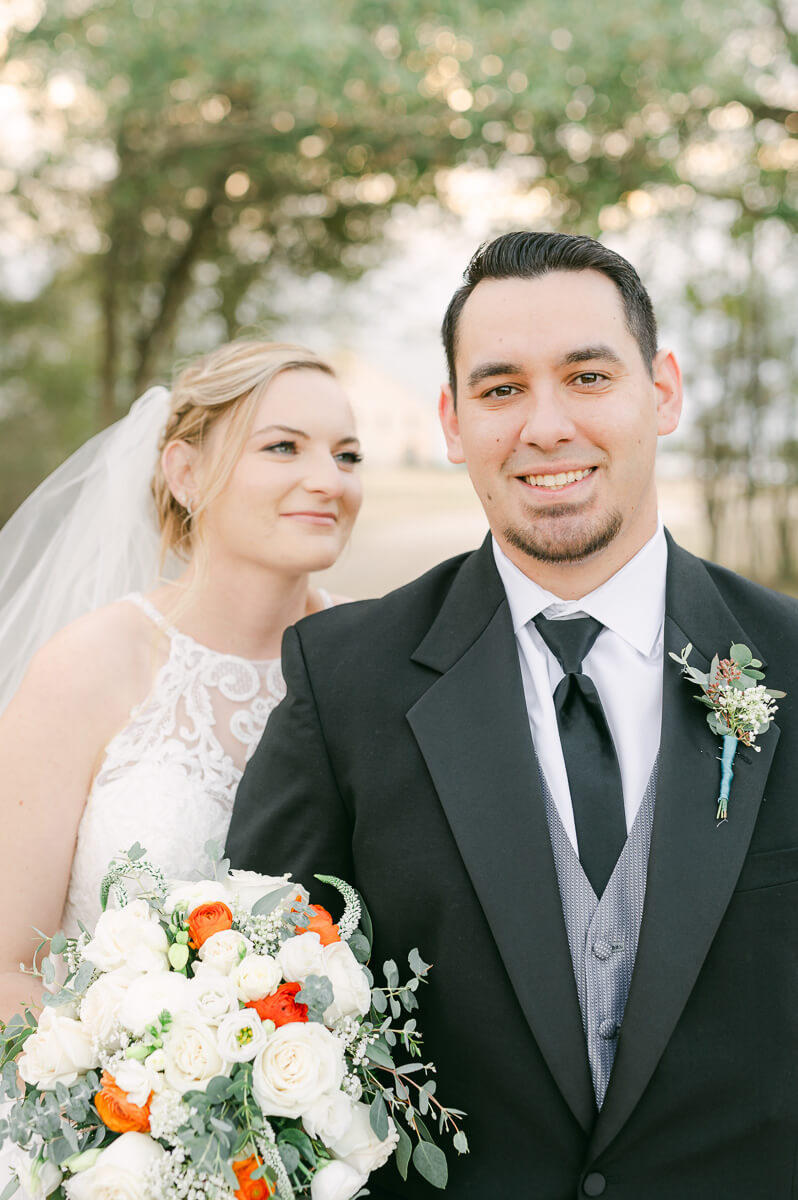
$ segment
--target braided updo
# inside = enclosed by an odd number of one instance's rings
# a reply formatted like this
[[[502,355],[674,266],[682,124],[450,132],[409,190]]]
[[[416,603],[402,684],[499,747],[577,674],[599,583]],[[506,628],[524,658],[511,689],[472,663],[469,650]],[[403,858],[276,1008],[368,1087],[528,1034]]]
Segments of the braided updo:
[[[208,505],[224,488],[249,436],[255,411],[266,388],[277,375],[287,370],[312,369],[334,376],[332,368],[310,350],[297,345],[239,338],[193,361],[179,373],[173,385],[169,417],[159,445],[159,456],[151,485],[161,532],[161,562],[173,551],[185,560],[192,556],[201,540],[201,516]],[[191,512],[174,496],[164,473],[161,454],[170,442],[181,441],[200,448],[205,445],[212,430],[223,420],[226,426],[213,462],[204,463],[202,494],[195,500]]]

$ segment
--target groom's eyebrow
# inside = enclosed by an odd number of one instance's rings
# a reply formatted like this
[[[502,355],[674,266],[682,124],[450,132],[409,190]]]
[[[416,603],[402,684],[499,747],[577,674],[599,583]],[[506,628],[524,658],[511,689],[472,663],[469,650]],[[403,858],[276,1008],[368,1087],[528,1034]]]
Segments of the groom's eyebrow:
[[[523,369],[518,363],[504,362],[487,362],[474,367],[467,377],[466,386],[470,388],[487,379],[499,376],[516,375],[522,374]]]
[[[571,365],[596,360],[601,360],[621,365],[623,361],[619,356],[609,345],[601,343],[578,348],[566,354],[560,361],[560,366]]]

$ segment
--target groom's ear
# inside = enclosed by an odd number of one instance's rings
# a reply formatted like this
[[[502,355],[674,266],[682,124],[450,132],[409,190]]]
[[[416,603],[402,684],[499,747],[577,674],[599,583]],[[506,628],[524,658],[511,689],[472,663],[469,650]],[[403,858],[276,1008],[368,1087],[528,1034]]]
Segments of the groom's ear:
[[[462,446],[458,416],[455,399],[450,384],[443,384],[441,390],[439,404],[439,416],[447,447],[447,456],[450,462],[457,464],[465,462],[465,457]]]

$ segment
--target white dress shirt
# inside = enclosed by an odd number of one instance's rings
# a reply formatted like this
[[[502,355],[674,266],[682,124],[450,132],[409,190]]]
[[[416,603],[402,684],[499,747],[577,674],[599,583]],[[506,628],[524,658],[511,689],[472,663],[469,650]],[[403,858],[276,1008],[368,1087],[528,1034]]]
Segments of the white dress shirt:
[[[658,752],[661,730],[663,642],[667,545],[661,523],[655,534],[625,566],[598,588],[578,600],[563,601],[523,574],[493,541],[494,558],[507,595],[517,643],[531,733],[539,763],[568,836],[578,853],[575,820],[552,694],[564,674],[559,663],[542,639],[532,619],[541,613],[550,620],[589,615],[605,625],[581,665],[598,690],[618,756],[622,782],[627,831],[631,829],[645,792]]]

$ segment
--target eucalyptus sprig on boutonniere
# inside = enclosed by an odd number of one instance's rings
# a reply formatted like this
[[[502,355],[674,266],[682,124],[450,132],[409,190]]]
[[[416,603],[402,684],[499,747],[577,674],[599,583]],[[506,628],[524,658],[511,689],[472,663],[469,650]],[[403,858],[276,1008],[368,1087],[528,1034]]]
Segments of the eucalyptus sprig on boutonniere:
[[[739,742],[759,752],[760,748],[754,744],[757,736],[767,731],[777,710],[776,699],[786,696],[785,692],[767,688],[760,681],[764,679],[761,661],[755,658],[747,646],[738,643],[731,646],[728,658],[722,659],[716,654],[713,658],[708,675],[689,664],[688,659],[693,647],[689,643],[678,656],[671,652],[670,657],[682,666],[684,675],[701,688],[701,694],[695,697],[710,709],[706,718],[711,730],[722,738],[721,785],[717,811],[717,820],[726,820],[736,750]]]

